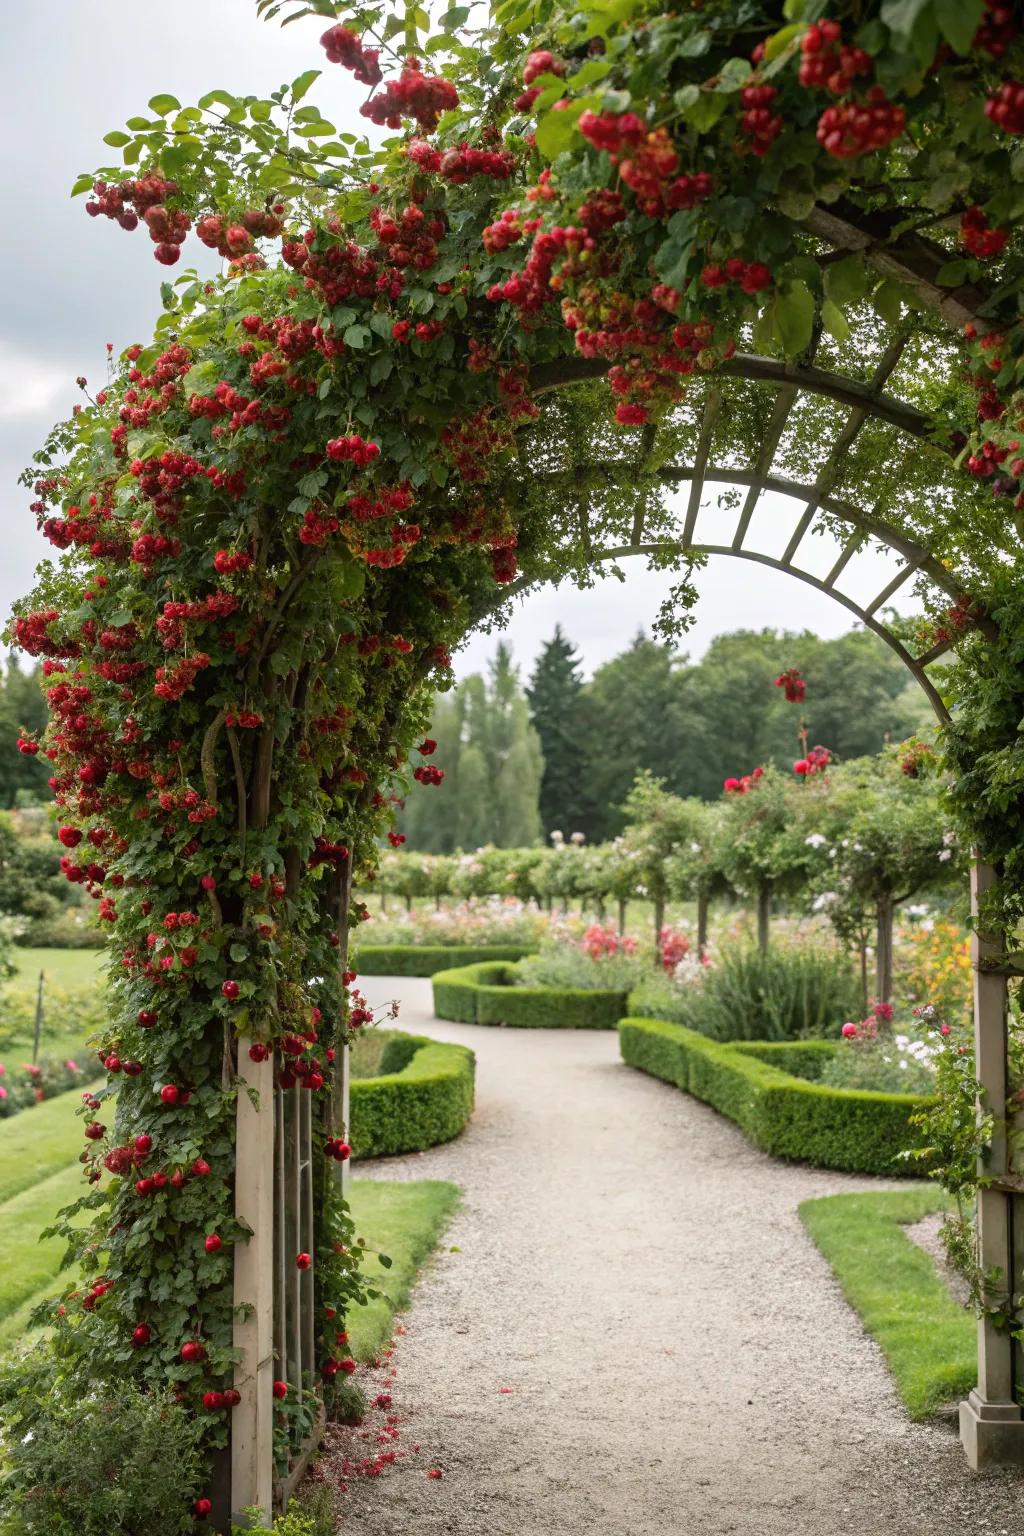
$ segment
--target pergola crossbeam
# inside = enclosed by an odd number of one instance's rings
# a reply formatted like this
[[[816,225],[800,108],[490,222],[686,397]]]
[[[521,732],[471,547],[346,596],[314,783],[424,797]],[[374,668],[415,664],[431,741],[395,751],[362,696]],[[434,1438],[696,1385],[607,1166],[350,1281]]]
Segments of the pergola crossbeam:
[[[951,637],[937,642],[927,651],[915,658],[918,665],[924,667],[931,665],[950,650],[953,642]]]
[[[865,535],[857,530],[847,541],[835,563],[825,578],[823,584],[825,590],[832,590],[836,582],[850,561],[863,545],[865,541]]]
[[[914,560],[907,563],[882,590],[868,606],[865,611],[868,615],[874,615],[905,583],[920,567],[923,562],[919,560]]]
[[[797,387],[784,385],[777,391],[772,412],[763,437],[753,471],[755,478],[743,503],[732,546],[737,550],[741,549],[761,491],[761,482],[771,467],[787,421],[797,398]]]
[[[721,390],[713,386],[708,392],[701,421],[698,444],[691,476],[691,486],[683,534],[684,545],[692,541],[705,480],[713,437],[722,397]]]

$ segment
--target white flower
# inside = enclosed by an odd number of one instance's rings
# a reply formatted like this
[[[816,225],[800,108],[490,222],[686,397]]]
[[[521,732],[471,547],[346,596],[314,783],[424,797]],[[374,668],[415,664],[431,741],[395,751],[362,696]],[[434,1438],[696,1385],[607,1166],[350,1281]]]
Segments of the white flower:
[[[826,837],[820,833],[814,832],[805,839],[805,845],[815,848],[823,846],[827,841]]]
[[[943,842],[944,846],[949,847],[953,846],[956,842],[956,831],[949,829],[943,833]]]
[[[939,862],[944,862],[949,861],[952,857],[952,850],[947,847],[940,851],[937,856]]]
[[[691,853],[698,854],[702,852],[702,845],[697,842],[691,842],[690,847]]]

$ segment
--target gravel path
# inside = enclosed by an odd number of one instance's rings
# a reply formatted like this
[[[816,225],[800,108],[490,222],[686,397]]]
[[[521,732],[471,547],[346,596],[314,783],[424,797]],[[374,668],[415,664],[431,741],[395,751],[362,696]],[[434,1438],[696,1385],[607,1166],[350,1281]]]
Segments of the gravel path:
[[[361,1177],[444,1177],[460,1184],[466,1195],[443,1250],[421,1277],[396,1358],[395,1403],[404,1420],[403,1441],[423,1448],[375,1481],[356,1480],[340,1505],[345,1536],[832,1536],[1018,1536],[1024,1528],[1024,1476],[970,1473],[949,1428],[912,1426],[899,1407],[882,1360],[801,1227],[796,1206],[806,1197],[866,1187],[871,1181],[774,1162],[752,1148],[731,1124],[683,1094],[620,1064],[614,1033],[502,1030],[440,1023],[431,1016],[429,981],[367,981],[371,1002],[401,996],[403,1026],[474,1047],[478,1061],[478,1110],[466,1134],[453,1144],[359,1168]],[[443,1480],[427,1480],[427,1466],[443,1468]]]

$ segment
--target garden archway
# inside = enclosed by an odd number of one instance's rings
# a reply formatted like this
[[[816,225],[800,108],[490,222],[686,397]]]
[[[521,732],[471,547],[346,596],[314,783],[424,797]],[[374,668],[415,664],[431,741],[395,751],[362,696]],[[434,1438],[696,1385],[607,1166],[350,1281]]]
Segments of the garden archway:
[[[927,538],[914,540],[886,520],[883,503],[864,510],[838,491],[845,459],[865,425],[872,420],[908,440],[913,453],[927,430],[922,412],[883,391],[909,340],[905,332],[887,343],[866,385],[858,379],[740,353],[726,366],[729,376],[772,390],[760,434],[747,442],[748,462],[738,462],[724,406],[730,387],[718,369],[691,410],[689,443],[694,449],[690,463],[674,452],[669,463],[659,456],[657,429],[647,426],[638,462],[607,460],[548,473],[545,483],[593,486],[595,475],[608,495],[648,479],[660,501],[685,486],[685,507],[675,527],[661,525],[662,538],[647,539],[643,503],[630,514],[627,542],[591,539],[586,526],[583,499],[572,560],[543,574],[518,577],[490,608],[495,616],[540,583],[645,557],[660,569],[687,569],[713,555],[747,560],[789,575],[836,600],[894,650],[926,695],[940,727],[951,723],[950,710],[927,670],[951,651],[965,615],[990,644],[998,641],[998,624],[975,606],[964,582],[929,550]],[[1024,1422],[1017,1399],[1024,1381],[1024,1362],[1019,1344],[989,1310],[978,1324],[978,1387],[960,1407],[960,1431],[972,1467],[1002,1462],[1024,1463]],[[1010,1088],[1007,1055],[1007,980],[1016,973],[1005,935],[979,927],[986,897],[999,886],[999,871],[974,855],[971,864],[972,949],[976,1070],[988,1106],[1006,1104]],[[998,1114],[979,1173],[985,1182],[978,1191],[978,1258],[983,1271],[998,1273],[1010,1298],[1018,1293],[1024,1274],[1020,1237],[1024,1182],[1011,1168],[1006,1124]],[[845,409],[814,473],[802,482],[776,469],[776,456],[801,393],[827,398]],[[842,573],[869,539],[892,551],[902,562],[893,577],[871,598],[863,602],[841,589]],[[912,580],[932,590],[931,611],[948,604],[948,623],[917,640],[884,613],[886,603]],[[759,500],[765,492],[785,498],[793,515],[782,555],[775,557],[746,544]],[[705,488],[718,485],[744,491],[720,518],[736,513],[731,536],[710,544],[695,538]],[[801,547],[818,520],[841,535],[839,553],[823,577],[800,565]],[[570,388],[595,372],[576,363],[552,388]],[[932,468],[937,459],[933,448],[926,461]]]
[[[79,180],[93,213],[147,229],[168,268],[190,229],[232,263],[229,280],[169,283],[154,346],[129,348],[96,398],[42,452],[33,512],[63,557],[14,624],[17,643],[53,668],[51,754],[71,877],[90,884],[113,931],[119,971],[107,1045],[140,1066],[131,1084],[118,1082],[117,1147],[92,1138],[88,1177],[132,1169],[135,1135],[190,1188],[184,1217],[147,1178],[96,1192],[80,1255],[110,1281],[59,1333],[78,1380],[114,1358],[150,1387],[174,1383],[233,1472],[220,1465],[215,1520],[270,1499],[275,1431],[285,1464],[308,1425],[274,1404],[274,1086],[321,1088],[302,1195],[317,1241],[295,1257],[318,1316],[308,1355],[328,1391],[342,1366],[330,1321],[358,1290],[345,1215],[330,1197],[344,1116],[344,1044],[356,1014],[346,957],[353,866],[367,867],[390,823],[390,795],[424,724],[430,681],[447,678],[450,646],[495,612],[494,585],[589,573],[633,553],[670,568],[691,559],[703,486],[724,482],[740,510],[732,543],[703,545],[750,559],[746,536],[763,489],[798,495],[802,508],[779,565],[808,579],[798,555],[817,518],[845,537],[821,588],[836,594],[859,539],[882,538],[905,560],[894,582],[920,581],[930,615],[968,657],[946,731],[962,822],[1000,866],[975,870],[977,1064],[996,1129],[980,1193],[983,1261],[1016,1290],[1005,1135],[1007,957],[984,902],[1006,888],[999,924],[1011,927],[1024,905],[1024,772],[1015,761],[1023,687],[1015,635],[1024,459],[1016,460],[1018,171],[1012,138],[1024,132],[1024,88],[998,76],[1023,61],[1012,14],[1008,38],[934,0],[838,7],[845,21],[818,24],[819,0],[753,8],[743,3],[664,11],[598,0],[563,8],[504,0],[494,26],[463,40],[469,9],[454,6],[425,51],[427,10],[358,14],[379,49],[339,23],[323,36],[328,57],[374,91],[363,116],[407,135],[371,149],[303,102],[316,70],[266,100],[214,90],[193,109],[164,94],[107,139],[125,163]],[[1010,1337],[987,1314],[981,1326],[979,1387],[961,1421],[973,1460],[1023,1459],[1024,1434]],[[919,647],[879,616],[895,585],[855,608],[903,657],[944,719],[945,702],[926,674],[949,643],[945,632]],[[335,0],[258,0],[261,14],[343,15]],[[202,1234],[218,1225],[230,1238],[220,1259],[203,1252]],[[682,527],[664,492],[690,483]],[[281,264],[268,265],[257,240],[280,237]],[[1009,277],[979,267],[1008,249]]]

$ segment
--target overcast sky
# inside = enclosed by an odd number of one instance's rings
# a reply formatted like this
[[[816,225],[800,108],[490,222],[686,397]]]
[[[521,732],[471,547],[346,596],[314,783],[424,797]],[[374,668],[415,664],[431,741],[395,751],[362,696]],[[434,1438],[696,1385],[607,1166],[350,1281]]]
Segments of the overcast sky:
[[[185,105],[212,87],[264,94],[325,59],[317,41],[324,24],[314,19],[282,29],[256,21],[254,0],[92,0],[88,7],[61,0],[33,0],[5,11],[4,30],[9,61],[1,110],[9,153],[0,172],[8,228],[0,250],[0,463],[2,542],[0,546],[0,618],[30,586],[34,567],[49,548],[39,537],[17,476],[51,427],[80,397],[73,380],[81,374],[98,387],[104,376],[107,341],[116,351],[148,336],[159,307],[160,268],[143,231],[127,234],[105,219],[87,219],[83,197],[70,201],[68,191],[77,174],[115,156],[100,140],[160,91],[172,91]],[[527,672],[539,647],[559,622],[579,645],[587,672],[624,647],[639,628],[649,625],[672,578],[635,569],[623,585],[612,578],[583,593],[565,587],[538,592],[518,606],[507,634],[518,660]],[[702,601],[683,649],[698,656],[716,634],[741,626],[807,628],[829,636],[850,628],[850,615],[837,602],[786,576],[734,559],[718,559],[698,578]],[[330,65],[313,98],[340,126],[363,127],[344,73]],[[798,509],[778,500],[757,514],[755,547],[779,552]],[[866,597],[880,590],[897,567],[891,554],[862,556],[848,583],[853,594]],[[482,635],[469,643],[457,663],[460,674],[484,664],[497,641]],[[723,529],[712,501],[697,530],[720,543],[731,537],[731,521]],[[814,568],[824,573],[834,557],[831,544],[814,540]],[[192,240],[188,260],[196,261],[200,247]]]

